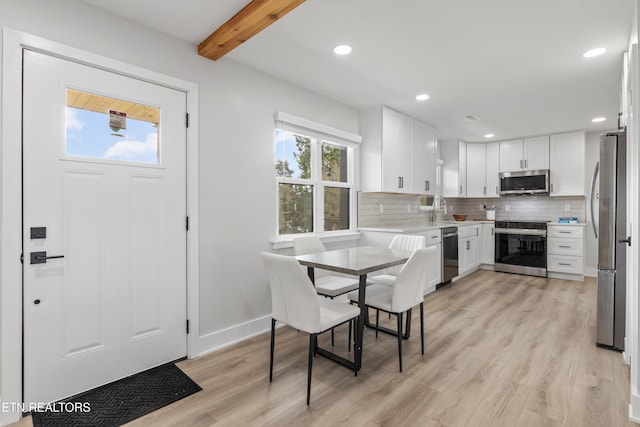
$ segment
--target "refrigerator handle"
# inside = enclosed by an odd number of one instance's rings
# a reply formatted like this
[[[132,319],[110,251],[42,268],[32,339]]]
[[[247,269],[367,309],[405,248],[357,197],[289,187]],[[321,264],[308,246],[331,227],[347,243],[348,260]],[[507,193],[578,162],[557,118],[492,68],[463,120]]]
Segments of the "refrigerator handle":
[[[592,179],[591,186],[590,206],[591,216],[591,221],[595,237],[597,240],[598,236],[594,213],[594,207],[595,189],[596,181],[599,170],[599,162],[596,162],[595,168]]]

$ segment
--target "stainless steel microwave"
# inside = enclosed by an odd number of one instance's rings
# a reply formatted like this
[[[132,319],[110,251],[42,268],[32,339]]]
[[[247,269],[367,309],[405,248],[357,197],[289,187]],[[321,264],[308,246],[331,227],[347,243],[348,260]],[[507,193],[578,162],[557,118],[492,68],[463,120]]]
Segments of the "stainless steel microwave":
[[[549,195],[549,169],[544,170],[533,170],[509,172],[502,172],[499,174],[500,182],[500,189],[499,193],[501,196],[524,195]]]

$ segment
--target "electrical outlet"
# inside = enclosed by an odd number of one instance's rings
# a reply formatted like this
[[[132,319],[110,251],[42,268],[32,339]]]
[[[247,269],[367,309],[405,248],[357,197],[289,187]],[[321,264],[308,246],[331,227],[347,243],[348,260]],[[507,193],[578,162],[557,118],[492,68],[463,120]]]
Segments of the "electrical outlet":
[[[380,214],[384,214],[384,206],[383,204],[379,204],[379,212]]]
[[[479,205],[479,210],[482,211],[484,210],[484,205],[482,204]]]
[[[505,211],[510,211],[510,206],[511,205],[507,204],[505,206]]]
[[[570,212],[571,210],[571,204],[568,203],[564,205],[564,211],[566,212]]]
[[[410,213],[411,213],[411,206],[409,203],[407,206],[407,212]]]

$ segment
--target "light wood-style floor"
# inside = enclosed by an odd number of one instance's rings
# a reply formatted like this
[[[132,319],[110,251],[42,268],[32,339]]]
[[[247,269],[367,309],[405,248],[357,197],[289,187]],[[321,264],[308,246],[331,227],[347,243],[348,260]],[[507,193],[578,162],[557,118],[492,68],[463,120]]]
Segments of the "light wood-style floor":
[[[308,336],[285,326],[277,331],[273,383],[268,382],[269,337],[267,333],[206,357],[180,362],[179,366],[202,387],[202,391],[129,424],[133,426],[404,426],[635,426],[628,420],[629,374],[620,353],[595,347],[595,313],[596,285],[593,278],[583,283],[480,271],[425,296],[425,355],[420,354],[418,310],[414,310],[411,339],[403,343],[404,373],[398,373],[396,338],[382,333],[376,340],[373,330],[365,331],[363,367],[356,378],[350,371],[320,356],[315,357],[310,406],[305,405]],[[336,351],[346,354],[346,326],[336,332]],[[321,345],[329,346],[329,336],[321,337]],[[32,425],[29,416],[19,424]]]

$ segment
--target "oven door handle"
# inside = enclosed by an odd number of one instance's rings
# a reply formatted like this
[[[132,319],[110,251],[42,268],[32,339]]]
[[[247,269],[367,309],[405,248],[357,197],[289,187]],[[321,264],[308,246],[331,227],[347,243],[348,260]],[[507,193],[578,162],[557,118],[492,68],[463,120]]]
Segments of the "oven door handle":
[[[546,237],[546,230],[534,229],[517,229],[499,228],[495,228],[495,234],[523,235],[541,236]]]

